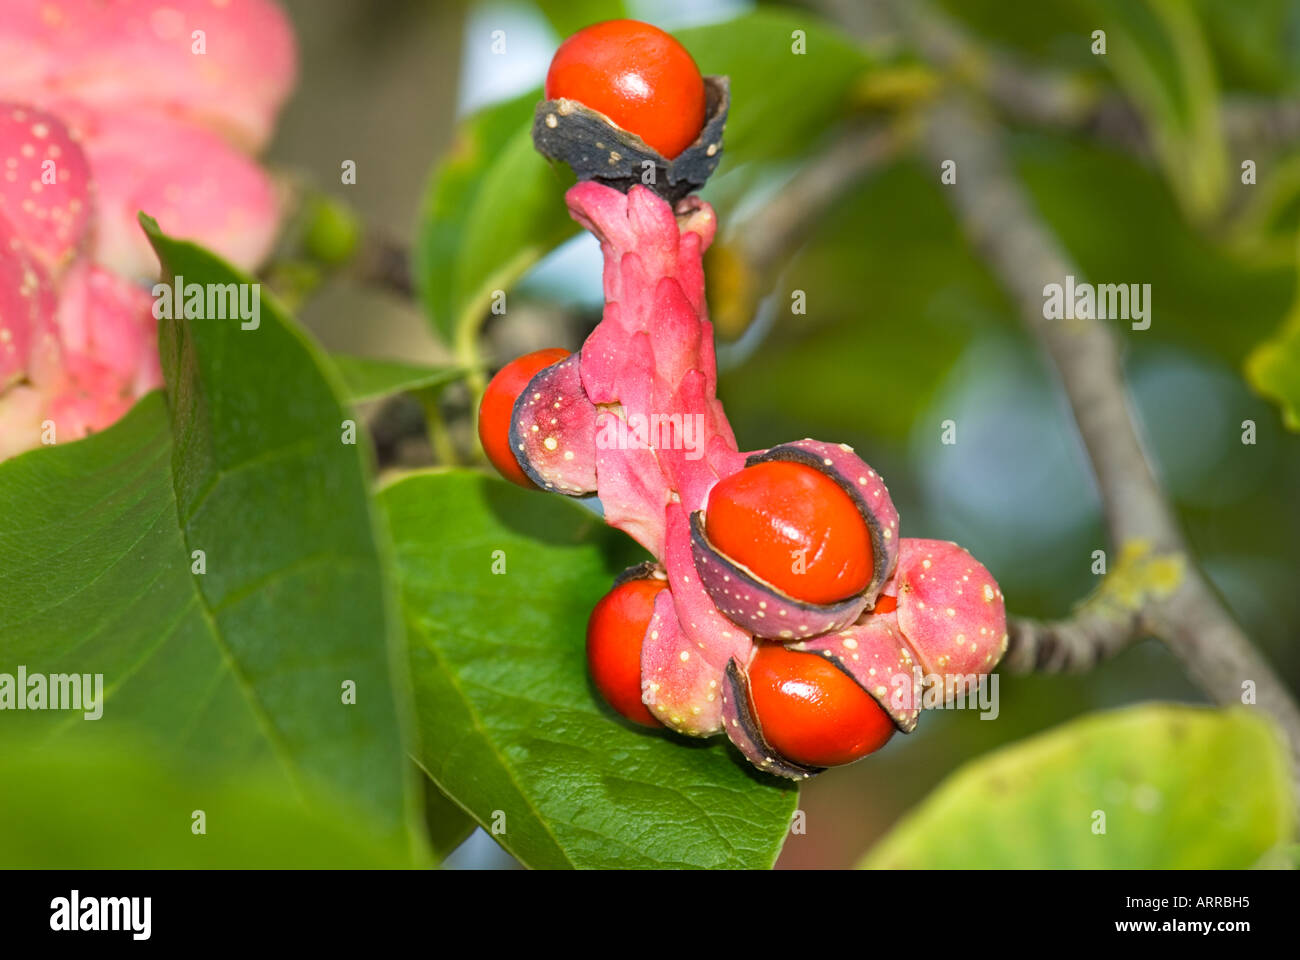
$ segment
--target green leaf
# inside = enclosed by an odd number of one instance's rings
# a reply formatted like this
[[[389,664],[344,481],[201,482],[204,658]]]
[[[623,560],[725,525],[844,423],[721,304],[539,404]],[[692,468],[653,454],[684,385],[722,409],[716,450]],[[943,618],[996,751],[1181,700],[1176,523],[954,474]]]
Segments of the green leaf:
[[[740,164],[786,158],[806,152],[823,132],[847,111],[853,85],[873,63],[864,51],[846,39],[844,33],[809,13],[761,9],[731,20],[674,32],[692,54],[703,73],[730,76],[731,106],[725,133],[723,171]],[[793,52],[795,30],[803,33],[806,53]]]
[[[412,865],[408,852],[400,845],[379,843],[350,813],[318,795],[305,805],[284,789],[282,772],[254,764],[220,774],[199,764],[162,765],[152,744],[119,738],[99,742],[93,739],[23,750],[8,742],[0,760],[0,822],[23,828],[0,830],[0,869],[176,869],[322,868],[389,869]],[[203,832],[195,833],[194,811],[203,811]]]
[[[1244,188],[1246,197],[1228,229],[1225,239],[1237,257],[1244,262],[1265,265],[1291,266],[1295,261],[1297,232],[1300,228],[1300,153],[1269,158],[1258,183]]]
[[[1261,394],[1277,402],[1282,409],[1284,422],[1289,429],[1300,432],[1300,294],[1276,335],[1255,348],[1246,361],[1246,375],[1253,387]]]
[[[579,229],[569,218],[562,194],[574,180],[566,168],[554,168],[533,149],[531,136],[532,110],[542,94],[537,91],[491,106],[467,119],[458,129],[452,149],[434,171],[425,194],[413,252],[412,270],[417,291],[438,335],[464,350],[473,340],[487,312],[494,289],[508,289],[536,260]]]
[[[466,372],[460,367],[434,367],[353,355],[331,354],[330,358],[343,383],[343,396],[350,404],[377,399],[393,394],[427,388],[440,388],[461,378]]]
[[[416,806],[403,743],[405,670],[385,537],[369,497],[366,465],[358,445],[340,442],[345,414],[328,361],[264,293],[257,329],[243,330],[238,319],[163,320],[160,344],[170,403],[152,394],[114,427],[78,443],[38,449],[0,466],[0,664],[34,673],[103,674],[103,718],[91,723],[65,711],[47,710],[9,714],[5,726],[26,736],[79,743],[89,725],[99,733],[143,737],[161,750],[225,768],[272,764],[282,770],[288,794],[322,796],[355,812],[384,842],[407,846]],[[144,225],[169,277],[181,274],[187,283],[244,284],[249,280],[193,244],[170,240],[147,218]],[[356,684],[355,704],[344,704],[344,684]]]
[[[1263,94],[1293,93],[1300,85],[1300,44],[1296,44],[1296,30],[1300,28],[1300,4],[1293,0],[1254,0],[1246,5],[1237,0],[1193,0],[1206,28],[1206,33],[1215,50],[1225,84]]]
[[[978,759],[958,770],[868,853],[861,865],[868,868],[976,868],[1231,869],[1250,867],[1275,846],[1289,841],[1296,827],[1289,761],[1280,737],[1266,718],[1248,709],[1223,711],[1177,705],[1146,705],[1089,716]]]
[[[580,29],[591,24],[607,20],[626,18],[628,14],[626,5],[620,0],[538,0],[537,6],[555,31],[562,38],[566,38]]]
[[[425,824],[431,850],[439,861],[444,860],[470,837],[477,826],[475,820],[427,778],[423,778],[425,791]]]
[[[578,505],[524,491],[478,473],[456,471],[419,474],[397,482],[380,494],[395,534],[422,746],[420,763],[440,789],[471,813],[512,854],[529,867],[649,868],[654,867],[771,867],[781,847],[798,794],[791,786],[754,773],[720,738],[705,743],[633,728],[598,701],[585,672],[584,635],[589,613],[623,563],[609,556],[626,542]]]
[[[1121,87],[1138,108],[1152,132],[1156,155],[1187,215],[1203,222],[1222,209],[1229,172],[1220,125],[1220,94],[1214,61],[1199,17],[1184,0],[1077,0],[1107,34],[1107,54],[1101,58],[1112,70]]]

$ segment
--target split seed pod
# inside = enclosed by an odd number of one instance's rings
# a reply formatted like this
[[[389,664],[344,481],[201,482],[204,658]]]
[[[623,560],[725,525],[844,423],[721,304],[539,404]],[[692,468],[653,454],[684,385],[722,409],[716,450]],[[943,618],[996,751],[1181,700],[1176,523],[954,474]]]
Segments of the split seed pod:
[[[698,574],[715,603],[730,620],[759,637],[798,641],[847,627],[874,604],[883,585],[897,563],[899,548],[897,511],[880,476],[847,446],[806,439],[773,447],[748,457],[746,466],[778,460],[801,463],[821,471],[847,493],[864,520],[870,533],[874,564],[871,580],[860,593],[832,603],[813,603],[792,597],[716,549],[706,534],[704,510],[692,515],[692,546]]]
[[[579,181],[596,181],[626,192],[634,185],[645,185],[672,204],[702,187],[719,164],[722,152],[722,138],[729,107],[729,84],[727,76],[705,76],[704,80],[706,100],[706,123],[695,141],[676,157],[669,160],[637,136],[615,125],[609,118],[574,99],[543,100],[536,106],[532,136],[536,149],[546,157],[569,164]]]

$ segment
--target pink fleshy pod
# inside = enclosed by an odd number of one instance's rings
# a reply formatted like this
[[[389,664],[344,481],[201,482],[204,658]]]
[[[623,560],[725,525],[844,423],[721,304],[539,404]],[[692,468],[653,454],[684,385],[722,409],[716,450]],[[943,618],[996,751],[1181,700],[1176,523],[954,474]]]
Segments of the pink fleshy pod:
[[[642,647],[642,676],[647,706],[667,727],[692,736],[710,736],[722,730],[721,696],[726,664],[735,656],[747,662],[753,645],[752,638],[721,615],[695,575],[690,549],[687,516],[678,502],[667,505],[666,540],[663,560],[670,589],[659,597],[655,616]]]
[[[47,276],[7,217],[0,213],[0,392],[21,381],[32,379],[31,364],[33,350],[41,336],[49,337],[52,332],[53,295]]]
[[[0,461],[32,448],[41,443],[42,423],[46,416],[47,392],[61,383],[63,359],[54,323],[55,296],[44,269],[4,215],[0,213]]]
[[[153,300],[146,288],[83,260],[70,270],[60,293],[55,322],[65,354],[88,356],[119,379],[126,394],[132,399],[162,384],[157,337],[157,321],[153,315]],[[92,424],[97,430],[105,424]]]
[[[596,451],[597,487],[606,523],[628,534],[655,556],[661,556],[664,548],[664,509],[670,498],[670,491],[658,467],[654,449],[647,448],[624,448],[605,438],[627,435],[626,423],[617,412],[601,409],[596,420],[597,447]]]
[[[896,611],[866,615],[848,628],[791,644],[789,649],[818,654],[832,662],[868,693],[890,717],[901,732],[908,733],[915,729],[922,704],[921,691],[916,682],[916,660],[899,627]]]
[[[991,672],[1005,652],[1008,641],[1004,596],[990,573],[964,549],[949,541],[903,538],[897,571],[890,588],[896,590],[898,625],[924,671],[926,688],[935,685],[941,677],[950,696],[968,680],[948,680]]]
[[[127,412],[139,396],[163,384],[157,349],[157,323],[152,314],[153,299],[142,286],[132,283],[100,267],[80,262],[70,271],[59,298],[56,325],[62,348],[62,366],[58,380],[48,389],[50,418],[55,422],[60,443],[107,428]]]
[[[6,0],[0,24],[0,61],[6,68],[0,79],[0,95],[46,105],[58,100],[75,100],[96,110],[149,109],[189,118],[248,150],[258,149],[268,140],[276,114],[295,81],[297,54],[291,27],[282,10],[270,0],[10,0]]]
[[[873,565],[872,579],[861,593],[832,603],[813,603],[792,597],[728,557],[710,542],[706,529],[704,509],[692,514],[693,545],[699,574],[715,603],[732,621],[760,637],[796,641],[847,627],[874,604],[882,586],[893,570],[898,558],[898,515],[881,477],[845,444],[834,444],[805,439],[752,454],[746,460],[747,467],[776,459],[806,464],[830,477],[848,494],[866,523],[872,541]]]
[[[674,497],[689,509],[695,509],[719,475],[718,465],[737,457],[734,438],[716,396],[716,369],[711,330],[706,315],[701,257],[717,226],[711,208],[698,199],[683,200],[676,208],[646,188],[633,186],[627,194],[595,182],[582,182],[566,195],[572,216],[595,235],[602,245],[606,304],[602,321],[581,349],[580,371],[585,394],[603,410],[597,421],[597,489],[610,524],[625,530],[658,555],[664,544],[664,506]]]
[[[673,731],[691,736],[706,737],[718,731],[721,721],[721,692],[714,677],[715,671],[704,659],[682,629],[670,591],[664,591],[656,598],[655,612],[648,626],[641,650],[643,701],[654,716]]]
[[[19,237],[55,278],[77,256],[86,238],[91,214],[91,178],[86,156],[65,125],[56,116],[23,104],[0,102],[0,215],[6,216]]]
[[[195,240],[247,272],[256,268],[270,252],[278,226],[281,205],[272,181],[258,165],[211,132],[166,115],[144,111],[96,112],[83,121],[82,141],[94,174],[97,191],[98,224],[94,246],[94,259],[126,277],[141,278],[157,276],[157,259],[138,223],[137,214],[142,211],[154,217],[167,234]]]
[[[786,759],[771,747],[763,736],[752,701],[747,671],[747,662],[734,657],[728,664],[725,672],[722,713],[725,731],[729,739],[754,766],[764,772],[796,781],[808,779],[821,772],[824,768],[804,766]]]
[[[57,430],[57,437],[59,442],[79,439],[110,426],[124,415],[131,407],[135,398],[131,385],[121,379],[112,368],[85,353],[64,357],[64,379],[59,388],[49,399],[48,413]]]
[[[515,399],[509,432],[510,446],[521,469],[539,487],[547,491],[580,497],[596,490],[596,409],[587,398],[581,384],[578,354],[571,355],[539,371]]]

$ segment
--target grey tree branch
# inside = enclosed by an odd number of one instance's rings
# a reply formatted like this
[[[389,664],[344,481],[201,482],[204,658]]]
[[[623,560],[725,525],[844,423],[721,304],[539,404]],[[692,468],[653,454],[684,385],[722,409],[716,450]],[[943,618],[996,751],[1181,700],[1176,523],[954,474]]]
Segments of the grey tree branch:
[[[1087,610],[1070,622],[1046,625],[1019,622],[1008,663],[1015,669],[1037,669],[1041,663],[1059,669],[1080,666],[1122,649],[1133,637],[1146,634],[1160,638],[1179,657],[1195,682],[1218,704],[1242,704],[1244,690],[1253,685],[1256,703],[1276,720],[1290,742],[1293,759],[1300,770],[1300,710],[1283,682],[1245,636],[1191,558],[1168,501],[1155,480],[1134,428],[1114,330],[1098,320],[1047,320],[1043,313],[1043,287],[1082,274],[1038,215],[1011,172],[995,126],[971,98],[957,92],[932,108],[926,122],[925,146],[937,174],[943,160],[956,161],[956,183],[945,188],[965,230],[1012,297],[1023,321],[1054,363],[1094,469],[1111,540],[1122,551],[1132,550],[1166,566],[1164,576],[1140,577],[1127,603],[1132,616],[1095,616]]]
[[[1148,131],[1138,110],[1126,98],[1064,72],[1027,65],[1006,54],[992,53],[965,34],[956,24],[927,5],[917,4],[907,9],[893,9],[904,28],[914,37],[928,60],[979,90],[1000,112],[1016,121],[1049,128],[1082,130],[1104,140],[1145,155],[1150,151]],[[1225,94],[1221,113],[1224,138],[1236,148],[1268,149],[1289,145],[1300,139],[1300,101]]]
[[[1016,673],[1084,673],[1129,645],[1138,636],[1139,618],[1135,613],[1124,617],[1114,617],[1095,610],[1081,609],[1072,617],[1064,620],[1045,622],[1024,618],[1014,619],[1008,624],[1009,646],[1001,667]]]

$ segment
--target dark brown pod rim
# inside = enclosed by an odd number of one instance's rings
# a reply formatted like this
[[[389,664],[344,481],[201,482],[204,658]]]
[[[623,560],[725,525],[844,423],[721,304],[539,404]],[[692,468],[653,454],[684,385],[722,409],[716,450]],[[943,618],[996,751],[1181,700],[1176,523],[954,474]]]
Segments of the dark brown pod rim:
[[[644,185],[672,204],[703,187],[719,164],[723,150],[723,135],[729,107],[729,79],[725,76],[705,76],[704,80],[706,96],[706,122],[696,140],[673,160],[666,158],[636,135],[615,125],[608,117],[573,99],[542,100],[536,107],[532,134],[536,149],[546,157],[568,164],[579,181],[594,180],[625,192],[635,185]]]
[[[748,677],[734,656],[728,663],[724,677],[723,708],[723,724],[729,739],[756,768],[763,772],[801,782],[823,772],[825,768],[801,765],[787,759],[773,749],[763,736],[753,706]]]

